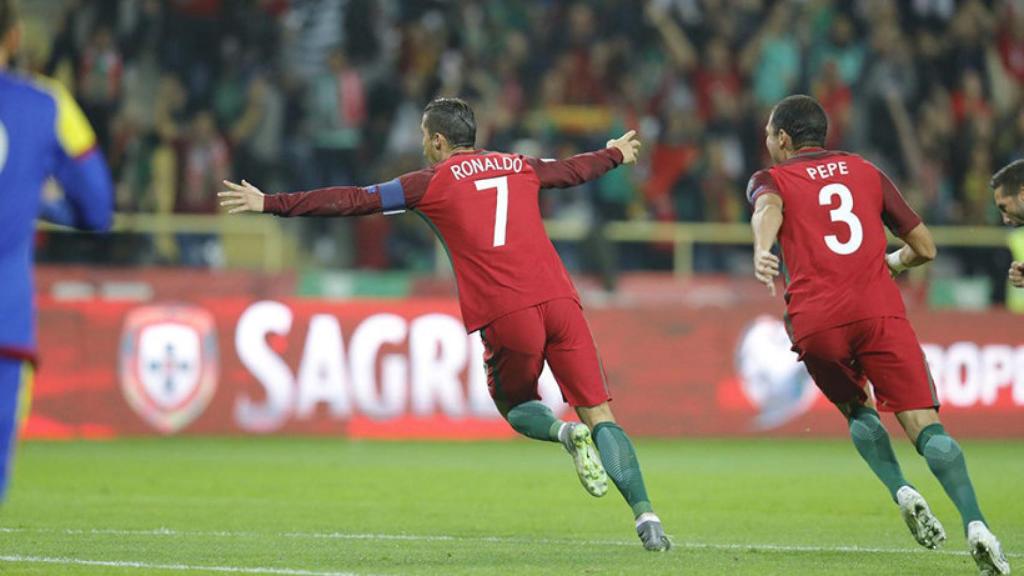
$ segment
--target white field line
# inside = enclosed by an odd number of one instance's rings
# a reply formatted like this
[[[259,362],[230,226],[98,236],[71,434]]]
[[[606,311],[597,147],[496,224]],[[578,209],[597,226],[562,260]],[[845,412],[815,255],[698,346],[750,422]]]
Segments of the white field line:
[[[163,528],[137,530],[115,529],[72,529],[0,527],[0,533],[44,533],[91,536],[122,536],[188,538],[268,538],[386,541],[443,542],[483,542],[487,543],[576,545],[636,547],[640,544],[632,540],[474,536],[327,532],[295,532],[267,533],[244,531],[192,531]],[[889,548],[883,547],[792,545],[765,543],[719,543],[674,541],[673,546],[678,548],[732,551],[753,551],[791,553],[855,553],[907,554],[912,553],[965,556],[969,553],[965,550],[927,550],[919,547],[909,548]],[[1024,553],[1006,553],[1007,557],[1024,558]],[[313,574],[335,574],[331,573],[308,573]],[[295,574],[308,574],[303,571]]]
[[[133,568],[149,570],[166,570],[212,572],[243,574],[262,574],[278,576],[360,576],[351,572],[330,572],[283,568],[253,567],[210,566],[179,564],[162,564],[132,561],[116,561],[94,560],[64,557],[52,557],[13,555],[0,555],[0,563],[22,563],[87,566],[122,568]]]

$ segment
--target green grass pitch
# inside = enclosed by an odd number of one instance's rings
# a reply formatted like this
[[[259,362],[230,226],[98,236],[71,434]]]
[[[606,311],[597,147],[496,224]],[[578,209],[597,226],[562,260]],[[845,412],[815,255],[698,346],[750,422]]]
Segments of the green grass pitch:
[[[27,442],[20,447],[12,495],[0,514],[0,575],[276,574],[292,576],[428,574],[737,574],[764,575],[975,574],[956,512],[921,460],[901,437],[898,452],[906,472],[947,527],[950,539],[938,553],[916,547],[895,507],[848,442],[801,440],[638,441],[638,449],[652,499],[676,545],[668,554],[643,552],[635,535],[628,509],[614,488],[602,499],[593,499],[582,490],[561,447],[523,440],[487,443],[425,443],[353,442],[334,439],[210,439],[178,438],[65,443]],[[963,442],[981,504],[1016,569],[1024,571],[1024,501],[1019,492],[1024,473],[1024,444],[1018,442]]]

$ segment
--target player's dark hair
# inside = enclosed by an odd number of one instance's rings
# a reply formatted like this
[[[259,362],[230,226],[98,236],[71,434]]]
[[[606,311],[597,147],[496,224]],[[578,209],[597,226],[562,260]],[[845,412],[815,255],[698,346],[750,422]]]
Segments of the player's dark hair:
[[[17,8],[15,0],[0,0],[0,38],[8,32],[14,25],[17,19]]]
[[[468,103],[458,98],[442,98],[433,99],[425,108],[424,112],[425,118],[424,123],[429,135],[439,133],[444,135],[452,147],[474,147],[476,138],[476,127],[474,113]]]
[[[1005,166],[995,173],[991,179],[989,185],[992,190],[1002,187],[1001,196],[1012,196],[1020,192],[1024,182],[1024,160],[1017,160]]]
[[[823,108],[814,98],[804,95],[794,95],[785,98],[778,103],[773,110],[771,118],[771,127],[773,131],[783,130],[791,137],[794,149],[812,146],[820,147],[824,146],[828,129],[828,118]]]

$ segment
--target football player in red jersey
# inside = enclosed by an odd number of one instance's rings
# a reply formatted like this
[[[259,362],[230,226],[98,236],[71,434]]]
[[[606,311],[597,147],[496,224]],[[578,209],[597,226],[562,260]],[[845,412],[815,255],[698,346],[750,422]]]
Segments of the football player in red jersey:
[[[990,184],[996,205],[1000,212],[1004,224],[1016,227],[1024,226],[1024,160],[1017,160],[1000,169],[992,178]],[[1024,288],[1024,261],[1013,261],[1009,270],[1009,279],[1012,285],[1018,288]]]
[[[249,183],[224,183],[230,190],[219,193],[231,213],[251,211],[288,216],[352,216],[413,210],[431,226],[445,245],[455,274],[462,316],[468,333],[479,331],[484,344],[489,390],[500,412],[517,432],[534,439],[561,443],[573,457],[580,480],[590,494],[601,497],[607,490],[607,476],[611,478],[633,511],[637,533],[647,550],[666,551],[671,545],[648,497],[633,445],[612,414],[605,377],[575,289],[544,228],[539,206],[539,189],[572,187],[597,178],[623,163],[634,163],[641,144],[632,131],[607,143],[607,148],[556,162],[475,148],[476,126],[472,109],[462,99],[438,98],[426,106],[421,123],[424,153],[431,166],[377,185],[332,187],[304,192],[265,195]],[[562,422],[540,400],[536,383],[547,360],[566,400],[574,407],[583,424]]]
[[[960,446],[944,431],[937,414],[939,404],[922,349],[905,315],[903,300],[892,277],[906,269],[933,261],[936,251],[930,232],[884,173],[858,155],[823,149],[829,123],[823,108],[811,97],[798,95],[785,98],[773,110],[766,127],[766,145],[775,166],[753,174],[746,194],[755,207],[753,216],[755,276],[774,294],[774,278],[783,270],[786,274],[786,322],[795,349],[819,388],[847,418],[854,445],[894,498],[915,539],[924,547],[935,548],[945,539],[945,532],[922,497],[904,477],[876,408],[893,413],[961,514],[969,548],[982,574],[1009,574],[1010,568],[995,536],[990,532],[979,508]],[[902,248],[886,255],[885,226],[906,243]],[[777,240],[780,245],[780,257],[770,253]]]

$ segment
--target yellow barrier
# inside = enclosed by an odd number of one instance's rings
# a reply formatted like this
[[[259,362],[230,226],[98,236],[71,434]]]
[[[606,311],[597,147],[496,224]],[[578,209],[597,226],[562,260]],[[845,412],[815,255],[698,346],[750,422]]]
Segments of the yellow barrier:
[[[693,249],[695,244],[715,244],[748,245],[752,243],[752,233],[749,224],[649,222],[618,221],[606,224],[604,232],[609,240],[616,242],[672,242],[674,249],[674,273],[678,276],[690,276],[693,272]],[[930,228],[938,246],[943,247],[977,247],[1006,248],[1008,229],[996,227],[939,226]],[[584,238],[588,232],[588,227],[573,223],[549,221],[547,227],[549,234],[553,240],[575,241]],[[900,244],[899,240],[890,236],[890,244]]]
[[[278,219],[266,217],[230,217],[226,215],[167,215],[145,214],[116,214],[112,233],[150,234],[154,235],[197,234],[219,235],[223,238],[229,264],[234,265],[251,265],[266,272],[275,273],[283,270],[285,258],[285,238]],[[38,229],[58,233],[75,231],[68,228],[40,222]],[[254,250],[251,241],[254,237],[260,241],[258,249]]]
[[[258,253],[258,267],[267,272],[278,272],[284,267],[287,236],[282,232],[280,219],[265,217],[229,217],[225,215],[180,215],[118,214],[115,218],[114,233],[162,234],[214,234],[222,236],[226,241],[241,240],[251,248],[247,241],[252,237],[261,238],[262,249]],[[605,224],[604,231],[609,241],[628,243],[671,243],[674,248],[674,273],[678,276],[690,276],[693,272],[693,250],[695,244],[746,245],[751,243],[752,236],[749,224],[693,223],[617,221]],[[1007,248],[1008,229],[997,227],[940,227],[931,228],[939,247],[978,247]],[[563,221],[546,221],[547,230],[553,240],[576,241],[585,238],[590,231],[589,227],[579,223]],[[39,229],[58,232],[69,229],[40,222]],[[439,245],[438,270],[448,268],[443,250]],[[238,264],[238,259],[229,258],[229,263]],[[892,243],[899,243],[896,239],[890,238]]]

